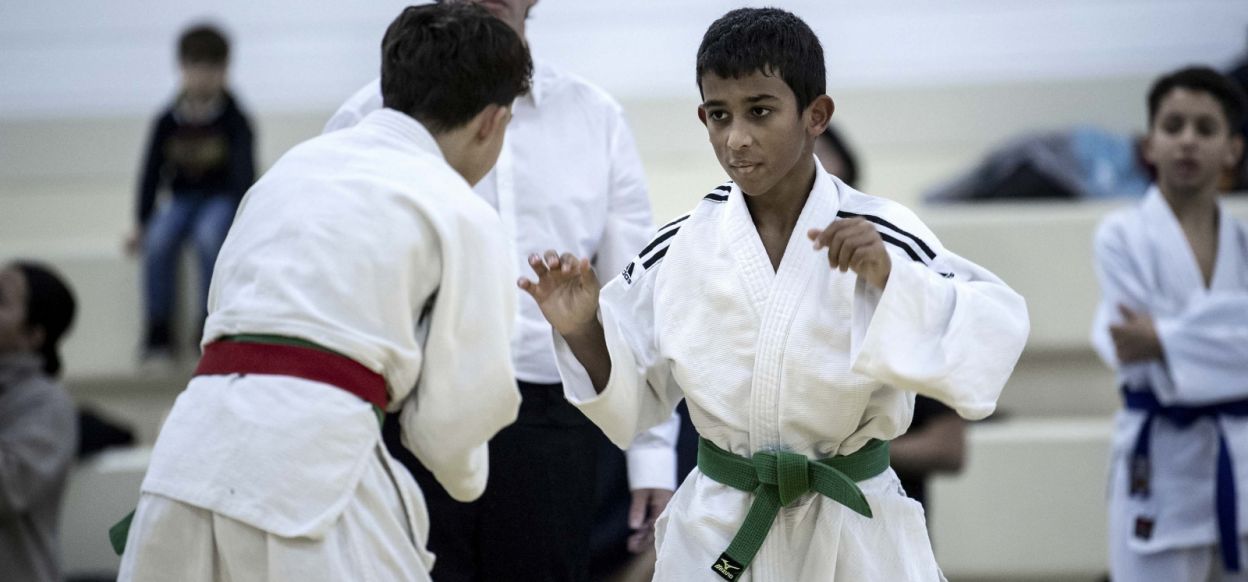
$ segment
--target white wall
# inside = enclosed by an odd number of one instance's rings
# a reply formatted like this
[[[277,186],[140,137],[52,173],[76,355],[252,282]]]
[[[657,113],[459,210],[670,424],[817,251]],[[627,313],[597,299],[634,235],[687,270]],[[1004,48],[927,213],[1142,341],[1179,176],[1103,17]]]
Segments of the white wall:
[[[1223,65],[1244,48],[1248,30],[1248,2],[1237,0],[941,0],[783,0],[768,2],[717,0],[541,0],[530,19],[530,37],[536,54],[597,82],[625,100],[694,96],[693,65],[697,46],[709,22],[736,6],[774,4],[794,11],[808,21],[825,42],[832,94],[847,88],[952,85],[1149,75],[1193,60]],[[172,52],[177,33],[188,22],[208,18],[226,25],[236,43],[234,80],[239,92],[259,111],[321,110],[332,106],[373,75],[378,67],[377,47],[384,28],[406,2],[393,0],[345,3],[332,0],[221,0],[217,1],[65,0],[46,2],[8,0],[0,6],[0,118],[146,114],[164,100],[175,84]]]

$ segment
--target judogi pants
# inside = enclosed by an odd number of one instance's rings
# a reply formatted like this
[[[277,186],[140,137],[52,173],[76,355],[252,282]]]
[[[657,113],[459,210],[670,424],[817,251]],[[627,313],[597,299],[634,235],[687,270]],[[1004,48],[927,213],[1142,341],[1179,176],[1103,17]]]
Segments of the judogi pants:
[[[1248,568],[1232,574],[1224,571],[1218,544],[1186,548],[1180,548],[1147,554],[1134,551],[1128,546],[1132,533],[1128,525],[1132,523],[1121,497],[1110,495],[1109,545],[1111,578],[1114,582],[1122,581],[1157,582],[1169,581],[1214,582],[1248,582]],[[1241,556],[1248,556],[1248,538],[1239,538]],[[1114,486],[1126,487],[1125,482],[1115,482]]]
[[[523,399],[517,421],[497,434],[489,443],[489,479],[483,496],[470,504],[453,500],[413,455],[400,445],[397,418],[388,417],[382,434],[392,455],[410,470],[423,491],[430,516],[429,549],[437,556],[431,577],[438,582],[480,582],[500,580],[558,582],[583,582],[589,580],[589,539],[594,517],[595,476],[601,431],[564,398],[561,386],[518,383]]]
[[[392,475],[386,460],[379,457],[386,453],[378,448],[347,508],[329,531],[319,538],[288,538],[274,535],[214,512],[155,494],[143,493],[132,521],[118,579],[123,582],[280,582],[287,581],[310,582],[351,580],[364,582],[429,581],[428,564],[430,557],[422,548],[424,532],[411,532],[407,511],[418,512],[414,520],[418,525],[428,524],[420,506],[405,508],[396,487],[412,488],[412,481],[397,468]]]

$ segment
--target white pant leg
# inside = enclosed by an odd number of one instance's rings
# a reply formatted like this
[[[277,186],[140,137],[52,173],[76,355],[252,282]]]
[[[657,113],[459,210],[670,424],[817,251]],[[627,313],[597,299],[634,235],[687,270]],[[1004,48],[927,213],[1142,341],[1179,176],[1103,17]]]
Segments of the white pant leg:
[[[1241,567],[1239,572],[1235,573],[1228,573],[1223,570],[1221,564],[1221,556],[1215,547],[1213,561],[1216,570],[1210,579],[1213,582],[1248,582],[1248,537],[1242,537],[1239,539],[1240,549],[1240,557]]]
[[[156,495],[144,493],[141,497],[131,524],[126,543],[126,551],[122,554],[118,582],[141,582],[177,579],[187,582],[210,582],[218,579],[211,512]]]
[[[143,494],[131,528],[118,580],[139,582],[175,580],[193,582],[270,582],[286,581],[309,582],[350,580],[386,582],[393,580],[426,582],[434,559],[424,548],[428,523],[423,505],[405,507],[397,487],[411,487],[412,492],[418,491],[411,482],[389,472],[384,450],[378,450],[374,462],[370,462],[353,499],[333,527],[320,538],[287,538],[276,536],[229,518],[158,495]]]
[[[1127,504],[1123,496],[1111,492],[1109,499],[1109,510],[1108,515],[1110,574],[1113,581],[1164,582],[1180,581],[1203,582],[1208,581],[1217,547],[1207,546],[1176,549],[1153,553],[1140,553],[1129,548],[1129,541],[1133,535],[1133,518],[1127,510]],[[1120,483],[1112,482],[1116,488]]]

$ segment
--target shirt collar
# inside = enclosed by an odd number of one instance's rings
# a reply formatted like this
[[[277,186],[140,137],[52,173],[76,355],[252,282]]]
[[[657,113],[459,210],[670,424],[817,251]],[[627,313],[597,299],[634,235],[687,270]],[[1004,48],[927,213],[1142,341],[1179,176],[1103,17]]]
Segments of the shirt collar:
[[[533,75],[530,90],[527,94],[520,97],[516,100],[526,100],[535,107],[540,106],[544,95],[549,91],[549,85],[554,75],[554,71],[543,63],[535,61]]]

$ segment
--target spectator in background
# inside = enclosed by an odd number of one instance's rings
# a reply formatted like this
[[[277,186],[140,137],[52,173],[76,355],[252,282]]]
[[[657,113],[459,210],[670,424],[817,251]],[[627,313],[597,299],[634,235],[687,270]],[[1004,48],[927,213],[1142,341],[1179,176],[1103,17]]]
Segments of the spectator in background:
[[[252,128],[247,116],[226,87],[229,45],[223,34],[213,26],[199,25],[185,31],[178,42],[178,59],[182,85],[172,104],[157,116],[143,161],[137,200],[137,225],[126,243],[131,255],[141,250],[143,258],[143,292],[146,326],[142,355],[145,363],[161,365],[171,363],[176,352],[171,329],[179,258],[184,241],[190,236],[199,260],[199,326],[206,315],[207,291],[216,259],[242,196],[255,180]],[[171,195],[158,206],[158,193],[167,185]]]
[[[952,474],[960,473],[965,457],[965,422],[955,411],[933,399],[916,395],[913,418],[907,432],[891,442],[890,461],[908,496],[927,506],[926,483],[928,475],[943,473]],[[824,169],[840,178],[853,189],[860,178],[858,159],[839,132],[830,124],[815,145],[815,153]]]
[[[57,347],[75,317],[75,299],[67,285],[47,267],[27,262],[15,262],[0,270],[0,563],[4,579],[27,582],[55,582],[60,580],[58,525],[62,496],[77,442],[75,409],[69,396],[56,379],[62,367]]]
[[[1115,371],[1123,405],[1115,420],[1109,476],[1109,556],[1114,581],[1247,580],[1242,561],[1248,558],[1248,524],[1244,520],[1248,487],[1248,403],[1248,248],[1248,225],[1234,218],[1222,204],[1218,185],[1241,158],[1244,145],[1239,129],[1248,101],[1231,81],[1208,67],[1189,67],[1161,76],[1148,92],[1148,131],[1145,152],[1157,171],[1157,180],[1140,203],[1114,211],[1099,224],[1094,240],[1094,258],[1101,294],[1091,333],[1092,344],[1103,361]]]

